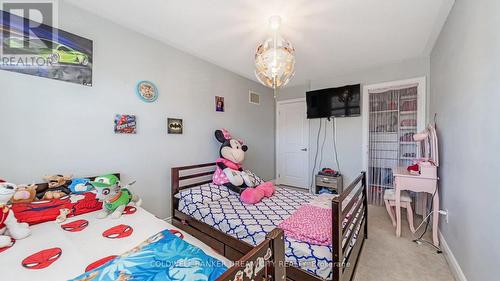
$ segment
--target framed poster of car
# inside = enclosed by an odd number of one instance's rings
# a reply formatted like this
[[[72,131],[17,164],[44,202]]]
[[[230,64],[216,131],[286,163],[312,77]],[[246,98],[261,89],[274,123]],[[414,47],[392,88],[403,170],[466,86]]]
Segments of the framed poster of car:
[[[37,23],[28,19],[0,10],[0,31],[0,52],[1,58],[0,69],[20,73],[75,83],[87,86],[92,86],[93,45],[93,41],[48,25]],[[26,30],[28,25],[29,30]]]
[[[152,82],[148,81],[141,81],[137,84],[137,88],[136,91],[138,96],[142,101],[150,103],[155,101],[158,97],[158,91],[156,86]]]

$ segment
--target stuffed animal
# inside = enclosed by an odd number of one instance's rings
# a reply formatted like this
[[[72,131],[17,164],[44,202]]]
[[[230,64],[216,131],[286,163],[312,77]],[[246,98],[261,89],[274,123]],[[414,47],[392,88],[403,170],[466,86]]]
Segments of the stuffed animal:
[[[36,198],[37,185],[33,184],[29,185],[18,185],[16,190],[11,200],[13,204],[20,203],[29,203],[33,202]]]
[[[0,248],[7,247],[12,245],[12,238],[17,240],[25,238],[30,235],[31,232],[27,223],[18,223],[14,213],[7,204],[11,200],[14,195],[16,189],[16,185],[0,180]]]
[[[84,178],[75,178],[77,179],[72,179],[70,184],[68,187],[71,193],[76,194],[82,194],[86,192],[88,192],[93,188],[91,184],[90,183],[90,179]]]
[[[128,205],[139,207],[143,201],[138,196],[131,193],[127,188],[135,183],[135,181],[122,188],[119,179],[114,175],[104,175],[96,178],[90,182],[97,191],[97,198],[104,203],[102,211],[98,213],[98,218],[105,218],[109,216],[115,219],[120,218],[123,212]]]
[[[68,186],[72,177],[71,175],[54,175],[50,176],[46,176],[42,178],[48,183],[47,188],[37,190],[37,198],[45,200],[58,199],[66,195],[70,194],[70,189],[69,191]]]
[[[58,211],[60,211],[60,215],[56,217],[56,222],[59,223],[65,222],[67,220],[67,216],[71,213],[71,210],[66,208],[63,208]]]
[[[271,182],[267,182],[257,186],[255,181],[244,171],[241,164],[244,159],[245,153],[248,149],[248,146],[243,144],[243,142],[232,137],[226,129],[225,129],[215,131],[215,137],[221,144],[219,152],[220,157],[216,161],[217,168],[213,176],[213,183],[219,185],[223,185],[227,187],[231,190],[241,195],[241,198],[244,203],[253,204],[258,203],[264,197],[271,197],[275,190],[274,184]]]

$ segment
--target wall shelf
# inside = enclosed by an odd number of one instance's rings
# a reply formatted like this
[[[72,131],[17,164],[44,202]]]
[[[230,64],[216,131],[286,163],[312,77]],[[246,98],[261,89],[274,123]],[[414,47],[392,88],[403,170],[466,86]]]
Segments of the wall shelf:
[[[417,96],[404,96],[400,97],[400,100],[404,101],[411,100],[416,100],[417,98]]]
[[[400,115],[413,114],[417,114],[417,111],[400,111],[400,113],[399,111]]]
[[[387,113],[396,113],[400,110],[397,109],[395,110],[383,110],[375,111],[371,111],[370,114],[374,114]]]

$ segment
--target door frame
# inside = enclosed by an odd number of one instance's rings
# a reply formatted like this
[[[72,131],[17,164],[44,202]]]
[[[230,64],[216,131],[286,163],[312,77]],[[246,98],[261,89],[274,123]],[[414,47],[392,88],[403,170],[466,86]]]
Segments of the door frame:
[[[368,171],[368,160],[369,116],[369,99],[368,94],[370,90],[380,90],[387,88],[409,85],[418,84],[417,89],[417,115],[418,113],[417,122],[417,131],[421,131],[426,127],[427,113],[427,105],[426,103],[427,93],[426,76],[419,77],[401,80],[372,84],[363,86],[362,105],[362,143],[363,167],[365,171]]]
[[[298,98],[282,100],[276,102],[275,109],[275,133],[276,131],[275,138],[275,160],[276,158],[275,165],[275,178],[276,176],[275,183],[280,185],[280,178],[278,177],[279,173],[279,153],[280,149],[279,140],[279,122],[280,106],[291,103],[303,102],[307,113],[307,106],[305,97],[301,98]],[[310,148],[310,130],[309,132],[310,124],[310,120],[307,120],[306,124],[307,138],[307,155],[306,159],[307,175],[307,180],[306,184],[307,184],[304,188],[310,190],[309,181],[311,177],[310,172],[309,160]]]

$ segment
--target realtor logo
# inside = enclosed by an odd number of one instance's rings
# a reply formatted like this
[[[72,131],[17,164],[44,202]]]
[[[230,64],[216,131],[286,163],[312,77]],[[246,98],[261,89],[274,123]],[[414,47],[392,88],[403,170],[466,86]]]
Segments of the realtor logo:
[[[44,66],[48,66],[52,64],[53,60],[53,56],[49,50],[52,50],[57,39],[58,33],[54,32],[56,23],[55,16],[57,14],[55,10],[56,2],[49,0],[28,2],[11,0],[0,0],[0,42],[1,46],[0,51],[0,67],[3,69],[35,69]]]
[[[0,0],[0,70],[3,70],[70,82],[88,86],[92,86],[93,43],[91,40],[66,31],[58,29],[58,0]]]
[[[56,19],[56,1],[33,1],[29,2],[0,0],[0,10],[2,10],[0,16],[0,27],[2,30],[0,37],[2,45],[1,48],[2,55],[30,55],[39,54],[39,49],[52,49],[54,44],[57,40],[57,33],[52,31],[57,24]]]

